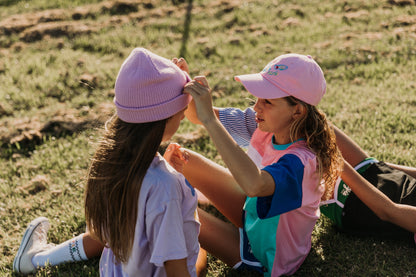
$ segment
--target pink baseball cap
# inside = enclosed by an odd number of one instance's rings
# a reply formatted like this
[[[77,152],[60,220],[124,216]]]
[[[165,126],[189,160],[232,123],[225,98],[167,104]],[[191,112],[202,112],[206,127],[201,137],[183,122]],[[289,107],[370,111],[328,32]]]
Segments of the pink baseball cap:
[[[117,114],[120,119],[126,122],[133,123],[139,123],[156,121],[168,118],[185,108],[191,100],[191,96],[183,93],[184,85],[191,80],[189,76],[171,61],[155,54],[144,48],[135,48],[124,62],[121,67],[116,80],[114,102],[116,106]]]
[[[312,105],[317,105],[320,101],[326,91],[326,82],[321,67],[309,56],[294,54],[286,54],[277,57],[269,63],[266,66],[260,73],[235,76],[235,79],[243,84],[248,91],[253,95],[259,98],[268,99],[272,99],[292,96],[305,102]]]

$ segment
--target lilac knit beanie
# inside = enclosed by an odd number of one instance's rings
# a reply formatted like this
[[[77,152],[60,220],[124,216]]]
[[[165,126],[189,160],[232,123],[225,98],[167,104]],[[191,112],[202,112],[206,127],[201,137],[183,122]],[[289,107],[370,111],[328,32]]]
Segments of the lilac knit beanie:
[[[172,62],[165,58],[159,56],[143,48],[135,48],[122,65],[117,77],[115,85],[115,95],[114,102],[116,106],[118,117],[125,122],[134,123],[139,123],[156,121],[168,118],[185,108],[191,100],[191,96],[182,92],[185,84],[190,81],[189,76]]]

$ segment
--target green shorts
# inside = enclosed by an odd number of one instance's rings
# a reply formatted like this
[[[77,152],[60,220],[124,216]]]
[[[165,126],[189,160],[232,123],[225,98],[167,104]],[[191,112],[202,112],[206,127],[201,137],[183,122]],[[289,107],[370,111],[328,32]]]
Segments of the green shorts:
[[[326,201],[322,201],[320,208],[321,212],[335,223],[337,227],[343,229],[343,210],[347,199],[352,192],[350,188],[345,184],[341,178],[338,178],[334,188],[334,197],[331,199]],[[370,165],[379,162],[373,158],[367,158],[356,166],[354,169],[361,175],[365,172]]]
[[[362,202],[351,190],[346,184],[340,181],[331,203],[330,201],[324,202],[321,208],[322,213],[334,221],[337,227],[343,231],[350,233],[366,235],[389,235],[394,236],[407,234],[413,238],[413,234],[389,222],[383,221]],[[364,178],[376,187],[394,202],[409,205],[416,206],[416,179],[408,175],[402,171],[391,168],[383,162],[378,162],[377,160],[370,158],[359,164],[356,169]]]

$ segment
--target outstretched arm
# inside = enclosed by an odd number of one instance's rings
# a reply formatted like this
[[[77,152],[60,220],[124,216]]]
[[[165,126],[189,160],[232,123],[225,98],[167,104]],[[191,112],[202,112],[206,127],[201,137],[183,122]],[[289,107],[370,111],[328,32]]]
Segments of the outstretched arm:
[[[408,205],[398,204],[393,202],[385,195],[354,170],[349,163],[345,162],[344,165],[344,170],[341,177],[344,181],[363,202],[381,219],[390,222],[408,230],[411,232],[416,233],[416,207]]]
[[[197,77],[186,85],[183,91],[192,95],[196,105],[197,116],[206,128],[223,159],[236,181],[247,195],[251,197],[262,196],[268,196],[274,194],[275,185],[273,177],[265,171],[260,170],[241,148],[237,144],[228,133],[219,121],[213,109],[210,91],[206,77]]]
[[[195,102],[193,99],[189,104],[187,109],[185,111],[185,115],[189,121],[193,122],[191,123],[202,125],[202,122],[198,119]],[[212,107],[214,113],[217,118],[219,118],[219,109],[215,107]]]
[[[164,157],[175,169],[183,174],[193,187],[197,189],[207,197],[213,205],[237,227],[243,227],[242,216],[242,212],[246,196],[229,171],[229,170],[223,167],[195,152],[181,147],[174,143],[169,145],[165,153]]]

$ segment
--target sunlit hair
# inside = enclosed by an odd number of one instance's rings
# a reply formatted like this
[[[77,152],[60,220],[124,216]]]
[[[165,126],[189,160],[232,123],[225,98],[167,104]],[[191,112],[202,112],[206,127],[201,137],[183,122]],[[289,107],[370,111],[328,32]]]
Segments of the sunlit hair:
[[[299,138],[305,138],[308,147],[316,154],[318,165],[319,178],[324,180],[325,190],[321,200],[326,200],[332,198],[335,182],[341,173],[343,165],[343,161],[341,153],[336,144],[336,140],[335,133],[326,120],[326,115],[316,107],[306,103],[296,98],[290,96],[285,98],[290,105],[301,104],[306,109],[305,116],[294,121],[290,129],[290,134],[292,141]]]
[[[108,245],[114,253],[117,262],[127,262],[131,253],[134,238],[137,215],[138,200],[142,182],[147,171],[156,154],[162,140],[167,120],[145,123],[126,123],[115,116],[107,122],[103,138],[98,147],[92,160],[89,170],[85,194],[85,215],[88,228],[92,235],[104,244]]]

